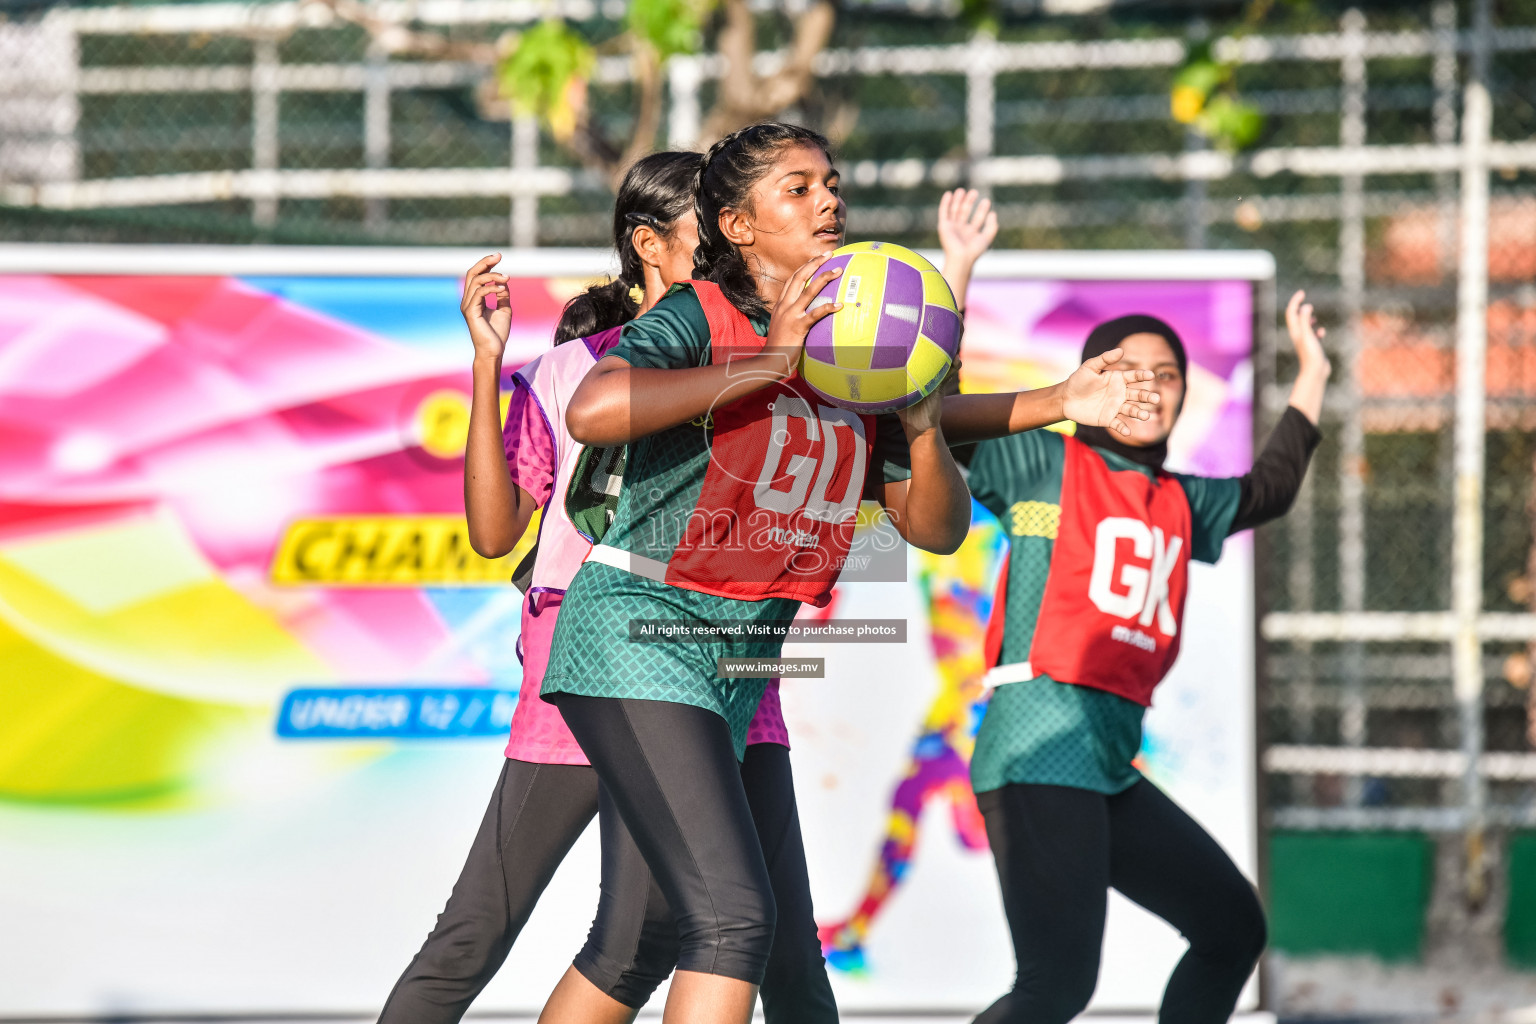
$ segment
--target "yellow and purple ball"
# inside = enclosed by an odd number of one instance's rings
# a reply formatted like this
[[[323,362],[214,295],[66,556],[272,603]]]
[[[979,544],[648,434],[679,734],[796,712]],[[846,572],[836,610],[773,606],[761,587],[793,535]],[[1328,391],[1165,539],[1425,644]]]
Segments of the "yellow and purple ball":
[[[841,267],[844,272],[826,286],[811,303],[811,308],[831,302],[843,302],[842,310],[815,323],[807,337],[799,374],[817,394],[838,406],[862,413],[886,413],[912,406],[940,386],[958,353],[962,324],[952,292],[939,271],[918,253],[892,243],[862,242],[838,248],[818,271]]]

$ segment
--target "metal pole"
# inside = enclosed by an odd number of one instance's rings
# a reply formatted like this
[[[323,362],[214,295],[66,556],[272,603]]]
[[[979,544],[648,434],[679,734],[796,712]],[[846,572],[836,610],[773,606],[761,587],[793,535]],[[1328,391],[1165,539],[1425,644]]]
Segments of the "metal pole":
[[[1291,511],[1285,518],[1290,555],[1287,573],[1287,585],[1291,607],[1298,611],[1313,611],[1315,606],[1315,521],[1316,493],[1313,474],[1309,474],[1304,478]],[[1297,669],[1292,675],[1293,699],[1288,706],[1296,744],[1313,743],[1317,712],[1317,679],[1314,644],[1301,640],[1287,645],[1298,660]],[[1316,776],[1295,774],[1289,780],[1292,804],[1299,806],[1310,806],[1316,803]]]
[[[1186,248],[1194,250],[1204,249],[1207,244],[1207,234],[1205,218],[1205,207],[1208,194],[1208,183],[1204,178],[1191,177],[1185,182],[1184,197],[1186,223],[1184,243]],[[1184,152],[1197,152],[1208,148],[1207,140],[1191,125],[1184,132]],[[1194,18],[1188,27],[1186,34],[1191,46],[1205,40],[1209,34],[1209,26],[1202,18]]]
[[[1365,279],[1364,180],[1362,173],[1341,175],[1341,213],[1339,244],[1340,314],[1341,334],[1340,355],[1345,415],[1340,438],[1339,584],[1342,610],[1347,614],[1365,609],[1365,522],[1364,511],[1366,455],[1360,394],[1361,328]],[[1345,148],[1365,145],[1366,79],[1365,42],[1366,17],[1359,9],[1350,8],[1341,19],[1343,55],[1341,66],[1342,92],[1340,142]],[[1344,744],[1355,748],[1366,744],[1367,709],[1362,647],[1352,642],[1344,648],[1344,692],[1341,707],[1340,734]],[[1363,796],[1361,779],[1352,776],[1345,785],[1345,804],[1358,807]]]
[[[700,87],[702,80],[701,62],[695,57],[681,55],[672,57],[668,63],[670,102],[668,121],[668,143],[673,150],[687,150],[696,145],[701,131]]]
[[[391,100],[388,76],[388,55],[382,48],[375,45],[370,47],[366,59],[366,73],[364,97],[364,142],[366,167],[372,169],[389,167],[391,144]],[[386,229],[388,221],[388,199],[376,198],[367,199],[365,207],[365,227],[372,233],[381,233]]]
[[[79,40],[70,22],[54,11],[35,21],[0,21],[0,181],[39,183],[77,181],[80,176],[80,150],[77,132],[80,118],[79,85]]]
[[[253,51],[252,96],[252,169],[261,172],[269,172],[270,193],[252,200],[252,218],[255,225],[262,229],[274,227],[278,216],[278,199],[276,194],[275,179],[280,160],[279,139],[279,57],[277,39],[263,36],[255,41]]]
[[[971,40],[972,58],[967,69],[966,116],[966,147],[968,160],[974,165],[992,156],[995,149],[995,66],[994,51],[997,41],[989,34],[979,31]],[[984,196],[991,197],[991,187],[984,181],[978,182],[973,178],[973,185]]]
[[[510,225],[511,245],[516,248],[533,248],[537,243],[538,197],[524,192],[512,196]],[[538,126],[536,118],[531,116],[515,115],[512,122],[512,166],[514,170],[528,170],[538,166]]]
[[[1475,906],[1485,898],[1484,851],[1485,787],[1478,765],[1484,747],[1482,646],[1478,626],[1482,604],[1485,431],[1485,386],[1487,335],[1489,178],[1488,149],[1491,133],[1491,101],[1488,85],[1491,42],[1491,0],[1477,0],[1474,6],[1472,59],[1464,91],[1462,134],[1461,223],[1456,359],[1455,449],[1456,481],[1453,527],[1453,613],[1457,624],[1453,647],[1453,686],[1460,713],[1462,751],[1467,761],[1463,780],[1468,900]]]
[[[1436,0],[1432,10],[1432,22],[1434,33],[1432,132],[1436,146],[1457,147],[1460,76],[1458,60],[1458,14],[1455,0]],[[1435,175],[1436,217],[1437,279],[1449,287],[1456,279],[1458,228],[1458,185],[1455,172],[1447,171]],[[1456,470],[1453,438],[1442,435],[1436,454],[1437,482],[1443,495],[1454,495]],[[1441,807],[1451,807],[1459,805],[1461,786],[1459,779],[1446,779],[1439,784]],[[1453,700],[1442,713],[1444,738],[1460,735],[1459,709]],[[1438,587],[1437,606],[1450,608],[1454,601],[1451,572],[1447,574]],[[1444,307],[1436,309],[1437,319],[1444,317]]]
[[[1457,124],[1456,100],[1459,81],[1457,51],[1457,10],[1455,0],[1437,0],[1432,9],[1432,22],[1434,30],[1434,57],[1432,67],[1432,78],[1435,95],[1432,110],[1432,130],[1435,143],[1442,146],[1453,146],[1456,142]],[[1454,269],[1457,232],[1457,191],[1454,173],[1448,172],[1435,175],[1438,211],[1437,238],[1442,272],[1449,273]]]
[[[1205,210],[1208,193],[1208,183],[1204,178],[1192,177],[1185,182],[1184,199],[1186,221],[1184,240],[1185,248],[1193,250],[1205,249],[1207,245],[1207,227],[1205,219]],[[1185,130],[1185,152],[1198,152],[1208,148],[1205,138],[1192,127]]]

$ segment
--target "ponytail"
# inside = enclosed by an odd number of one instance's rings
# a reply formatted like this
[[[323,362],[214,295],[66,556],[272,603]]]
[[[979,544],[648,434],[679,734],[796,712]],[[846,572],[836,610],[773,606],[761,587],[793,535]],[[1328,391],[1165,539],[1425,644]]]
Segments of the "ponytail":
[[[563,310],[554,332],[554,344],[559,345],[569,341],[590,336],[627,322],[637,315],[640,306],[630,295],[631,285],[621,277],[591,287],[569,301]]]

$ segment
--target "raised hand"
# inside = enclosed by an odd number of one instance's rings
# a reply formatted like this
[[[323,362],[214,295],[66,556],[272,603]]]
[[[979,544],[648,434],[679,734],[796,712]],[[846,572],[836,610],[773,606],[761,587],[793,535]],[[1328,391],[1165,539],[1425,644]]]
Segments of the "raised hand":
[[[976,190],[955,189],[944,193],[940,201],[938,215],[938,232],[944,255],[943,274],[960,306],[964,308],[971,272],[976,261],[992,244],[998,234],[998,219],[989,199],[981,198]]]
[[[501,362],[507,344],[512,316],[507,276],[490,270],[500,261],[500,254],[487,255],[467,272],[460,306],[474,346],[471,405],[464,461],[465,507],[471,547],[486,558],[497,558],[510,552],[526,528],[538,502],[514,484],[508,470],[502,434],[500,388]],[[495,296],[495,309],[485,306],[489,297]]]
[[[461,312],[468,327],[477,357],[500,361],[504,353],[509,335],[512,315],[507,275],[490,271],[501,259],[499,252],[482,258],[467,272],[461,302]],[[486,308],[487,298],[495,296],[495,309]]]
[[[840,267],[812,276],[830,254],[824,254],[813,258],[803,265],[790,277],[772,310],[770,324],[762,355],[774,357],[773,371],[787,377],[797,372],[808,332],[815,323],[843,308],[843,304],[835,302],[823,303],[812,308],[812,303],[824,287],[841,273]],[[781,357],[784,361],[783,367],[776,365]]]
[[[1289,404],[1303,413],[1314,424],[1319,422],[1326,383],[1331,373],[1331,363],[1320,341],[1326,334],[1325,329],[1316,325],[1314,310],[1310,303],[1305,303],[1305,291],[1297,290],[1288,302],[1285,313],[1286,325],[1298,358],[1298,374],[1290,395]]]
[[[955,189],[944,193],[939,203],[938,234],[946,259],[965,259],[973,263],[990,247],[998,232],[998,219],[989,199],[981,198],[976,190]]]
[[[1160,396],[1154,391],[1135,386],[1154,379],[1154,372],[1146,369],[1125,371],[1110,368],[1123,357],[1123,349],[1117,348],[1086,360],[1063,384],[1063,417],[1086,426],[1100,426],[1122,435],[1130,435],[1130,421],[1151,419],[1153,408],[1160,402]]]
[[[1326,329],[1317,325],[1313,306],[1305,301],[1305,292],[1299,289],[1290,299],[1286,308],[1285,315],[1288,332],[1297,354],[1301,372],[1322,372],[1325,377],[1331,374],[1331,363],[1319,340],[1326,335]]]

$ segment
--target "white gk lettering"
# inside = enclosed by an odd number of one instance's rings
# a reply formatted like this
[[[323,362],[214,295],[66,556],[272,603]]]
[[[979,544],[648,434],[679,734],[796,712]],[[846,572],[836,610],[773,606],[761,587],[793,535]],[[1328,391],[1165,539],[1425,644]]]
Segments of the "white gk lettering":
[[[1176,636],[1178,624],[1170,605],[1169,580],[1177,564],[1182,545],[1182,537],[1166,538],[1160,527],[1150,527],[1142,520],[1126,517],[1106,517],[1096,528],[1094,561],[1090,577],[1089,598],[1105,614],[1127,619],[1136,618],[1141,626],[1150,626],[1155,618],[1158,631],[1169,637]],[[1130,541],[1133,559],[1149,561],[1145,566],[1131,562],[1119,563],[1120,541]]]

